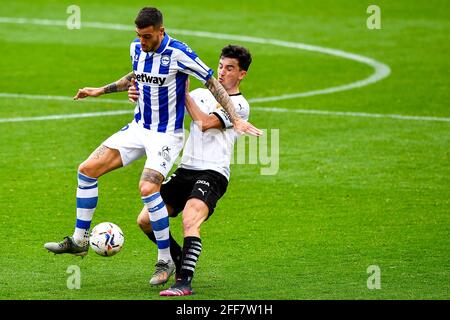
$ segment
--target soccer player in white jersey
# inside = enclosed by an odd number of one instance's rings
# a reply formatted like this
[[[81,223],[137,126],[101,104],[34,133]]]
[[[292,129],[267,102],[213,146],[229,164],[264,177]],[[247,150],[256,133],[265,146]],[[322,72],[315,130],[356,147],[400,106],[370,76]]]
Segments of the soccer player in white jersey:
[[[216,100],[208,89],[196,89],[186,95],[186,107],[193,120],[190,126],[190,133],[183,151],[182,161],[177,169],[167,181],[161,186],[161,194],[171,217],[177,216],[182,210],[184,242],[182,249],[171,237],[170,249],[176,265],[175,284],[168,289],[160,292],[161,296],[170,296],[191,295],[193,292],[191,284],[197,261],[202,249],[202,242],[200,236],[200,226],[213,212],[217,202],[226,191],[230,175],[230,163],[235,141],[238,135],[233,129],[233,125],[228,114]],[[239,86],[242,79],[246,76],[251,60],[251,56],[248,50],[242,46],[229,45],[222,49],[218,69],[218,79],[233,101],[238,115],[247,121],[249,114],[249,104],[240,91]],[[152,229],[154,225],[150,223],[148,212],[144,207],[137,220],[140,227],[153,242],[157,243]],[[128,92],[131,100],[139,98],[135,88],[130,88]]]
[[[183,125],[185,105],[185,90],[186,80],[190,74],[204,83],[214,97],[228,112],[237,131],[255,135],[262,134],[259,130],[236,114],[233,104],[225,89],[213,75],[213,71],[203,63],[187,45],[169,36],[165,31],[162,14],[157,8],[145,7],[139,13],[135,21],[138,39],[131,43],[130,49],[133,71],[114,83],[98,88],[87,87],[79,90],[74,99],[81,99],[89,96],[94,97],[113,92],[127,91],[135,78],[140,95],[136,105],[134,119],[127,125],[102,143],[78,168],[77,215],[75,230],[72,237],[65,237],[63,241],[46,243],[44,247],[55,254],[66,253],[84,256],[88,251],[89,230],[98,199],[98,178],[111,171],[129,164],[145,155],[147,158],[139,184],[142,200],[149,213],[153,229],[157,230],[158,260],[152,284],[158,284],[159,274],[173,272],[175,267],[170,254],[169,222],[167,210],[159,191],[162,183],[182,148],[184,140],[184,130]]]

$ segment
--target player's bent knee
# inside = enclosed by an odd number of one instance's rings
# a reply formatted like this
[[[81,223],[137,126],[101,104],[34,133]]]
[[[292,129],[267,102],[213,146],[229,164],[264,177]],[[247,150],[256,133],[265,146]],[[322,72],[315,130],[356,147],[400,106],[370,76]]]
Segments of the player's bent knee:
[[[97,168],[93,165],[87,160],[85,161],[79,165],[78,170],[78,172],[82,173],[82,174],[92,178],[98,178]]]
[[[145,233],[149,233],[152,232],[152,228],[150,223],[149,221],[144,219],[140,216],[137,219],[137,223],[142,231]]]
[[[139,184],[140,193],[142,197],[148,196],[154,193],[159,192],[160,188],[160,186],[156,184],[141,180]]]
[[[149,214],[148,210],[146,206],[143,206],[143,207],[137,218],[137,223],[140,225],[150,224],[150,221]]]

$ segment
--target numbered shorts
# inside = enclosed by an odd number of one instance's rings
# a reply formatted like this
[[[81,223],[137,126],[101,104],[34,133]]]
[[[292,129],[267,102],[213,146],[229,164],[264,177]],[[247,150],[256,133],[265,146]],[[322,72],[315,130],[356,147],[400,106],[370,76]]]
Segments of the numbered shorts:
[[[184,132],[180,133],[162,133],[146,129],[141,126],[133,121],[117,132],[103,142],[106,147],[118,150],[121,156],[123,167],[129,164],[145,155],[148,157],[143,168],[152,169],[159,172],[165,177],[167,176],[179,154],[184,144]]]
[[[209,209],[208,218],[213,213],[218,201],[225,193],[228,185],[228,181],[226,177],[219,173],[213,170],[193,170],[182,168],[178,168],[167,181],[162,184],[160,192],[164,202],[173,208],[175,216],[183,210],[187,201],[192,198],[196,198],[205,202]]]

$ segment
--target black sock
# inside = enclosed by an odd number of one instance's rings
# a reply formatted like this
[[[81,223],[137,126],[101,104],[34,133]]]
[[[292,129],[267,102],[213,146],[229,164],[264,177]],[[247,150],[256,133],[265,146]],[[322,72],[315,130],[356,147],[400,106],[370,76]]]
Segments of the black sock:
[[[178,275],[181,269],[181,266],[182,250],[180,246],[172,236],[170,232],[169,234],[170,244],[170,251],[171,255],[176,267],[176,272]],[[154,243],[157,244],[156,238],[153,231],[149,233],[146,233],[147,237]]]
[[[181,269],[180,273],[180,277],[182,281],[191,282],[193,277],[196,265],[202,249],[201,239],[197,237],[185,237],[184,240],[183,252]]]

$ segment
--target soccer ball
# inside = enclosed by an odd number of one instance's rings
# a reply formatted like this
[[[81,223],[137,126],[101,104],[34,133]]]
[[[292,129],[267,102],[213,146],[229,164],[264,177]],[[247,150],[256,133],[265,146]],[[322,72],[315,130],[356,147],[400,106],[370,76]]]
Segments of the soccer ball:
[[[102,256],[112,256],[118,253],[122,249],[124,242],[124,236],[122,231],[119,226],[113,223],[109,222],[104,222],[97,225],[92,229],[89,240],[90,246],[96,253]]]

